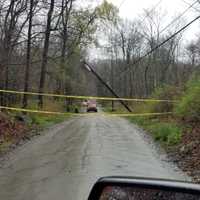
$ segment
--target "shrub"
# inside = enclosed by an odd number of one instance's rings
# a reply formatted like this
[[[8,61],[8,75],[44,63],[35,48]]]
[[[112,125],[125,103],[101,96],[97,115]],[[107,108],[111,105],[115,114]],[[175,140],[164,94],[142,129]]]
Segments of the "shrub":
[[[184,95],[182,97],[179,104],[176,106],[175,111],[177,115],[178,116],[190,121],[199,122],[200,122],[200,76],[193,78],[189,81],[188,82],[186,86],[186,90]]]
[[[49,125],[58,123],[64,121],[66,119],[67,119],[68,116],[62,115],[51,115],[35,114],[31,114],[30,116],[32,120],[32,124],[38,125],[41,126],[47,126]]]
[[[166,122],[160,122],[160,120],[155,118],[154,119],[150,119],[145,117],[129,117],[131,118],[127,118],[132,122],[135,123],[143,128],[148,132],[152,133],[154,139],[158,141],[162,142],[168,145],[174,145],[178,143],[180,141],[181,137],[181,132],[182,132],[181,128],[174,123]]]
[[[132,122],[137,124],[137,125],[141,126],[145,128],[148,124],[148,122],[147,118],[143,117],[128,117],[127,119]]]
[[[148,127],[151,133],[152,131],[153,136],[155,139],[156,140],[166,143],[169,145],[174,145],[178,143],[180,141],[181,137],[181,129],[177,126],[175,124],[169,123],[157,123]]]
[[[152,97],[153,99],[170,100],[170,101],[177,100],[181,94],[182,92],[181,88],[173,86],[166,85],[163,87],[157,88],[153,94]],[[153,102],[149,105],[150,107],[151,112],[171,112],[173,111],[174,103],[172,102]]]

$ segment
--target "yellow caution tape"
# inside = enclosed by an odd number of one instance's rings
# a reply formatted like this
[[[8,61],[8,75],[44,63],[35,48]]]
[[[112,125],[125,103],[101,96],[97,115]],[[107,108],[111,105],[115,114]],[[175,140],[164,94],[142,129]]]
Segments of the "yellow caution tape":
[[[120,101],[118,100],[124,101],[128,101],[145,102],[164,102],[175,103],[179,101],[175,100],[168,100],[150,99],[142,99],[122,98],[104,97],[86,96],[79,96],[67,95],[53,94],[45,93],[27,92],[20,91],[6,90],[0,90],[0,92],[14,94],[21,94],[42,96],[53,97],[65,98],[74,99],[90,99],[101,100],[116,101]]]
[[[14,111],[23,112],[36,113],[43,114],[47,114],[60,115],[69,114],[71,113],[66,113],[58,112],[48,111],[34,110],[30,109],[18,108],[12,107],[0,106],[0,109],[10,110]]]
[[[61,115],[79,116],[90,116],[94,115],[98,116],[99,115],[115,117],[133,117],[150,116],[154,116],[169,115],[173,114],[172,112],[158,113],[120,113],[116,114],[108,113],[67,113],[61,112],[45,111],[37,110],[27,109],[11,107],[4,106],[0,106],[0,109],[4,109],[13,111],[22,112],[34,113],[43,114]]]
[[[164,113],[131,113],[133,114],[129,113],[126,113],[122,114],[124,113],[118,114],[105,114],[113,117],[140,117],[151,116],[155,116],[170,115],[174,113],[172,112],[166,112]]]

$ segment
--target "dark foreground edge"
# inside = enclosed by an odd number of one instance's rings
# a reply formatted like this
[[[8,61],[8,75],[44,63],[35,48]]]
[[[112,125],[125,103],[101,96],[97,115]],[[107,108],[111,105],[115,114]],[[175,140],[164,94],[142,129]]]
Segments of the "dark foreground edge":
[[[88,200],[92,200],[99,199],[102,193],[103,189],[107,186],[111,186],[130,187],[140,188],[151,189],[156,189],[166,191],[175,192],[188,193],[193,194],[200,195],[200,185],[187,182],[178,181],[161,179],[150,179],[134,177],[117,177],[113,176],[111,177],[104,177],[99,179],[95,184],[92,190],[88,199]]]

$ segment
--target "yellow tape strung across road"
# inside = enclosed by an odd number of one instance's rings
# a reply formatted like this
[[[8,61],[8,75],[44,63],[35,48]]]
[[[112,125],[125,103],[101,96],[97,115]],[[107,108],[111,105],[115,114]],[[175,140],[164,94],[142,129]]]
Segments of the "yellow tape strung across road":
[[[113,114],[109,113],[111,114],[106,114],[106,115],[114,117],[141,117],[145,116],[143,117],[148,116],[158,116],[167,115],[171,115],[174,113],[172,112],[166,112],[164,113],[139,113],[133,114],[135,113],[130,114],[132,113],[128,114],[130,113]]]
[[[132,117],[149,116],[154,116],[169,115],[173,114],[172,112],[160,113],[140,113],[136,114],[132,113],[121,113],[117,114],[107,113],[65,113],[61,112],[45,111],[36,110],[28,109],[18,108],[12,107],[0,106],[0,109],[4,109],[13,111],[22,112],[34,113],[43,114],[61,115],[79,116],[90,116],[94,115],[98,116],[99,115],[117,117]]]
[[[13,110],[11,111],[25,112],[34,113],[45,114],[49,114],[58,115],[71,114],[69,113],[56,112],[50,111],[44,111],[36,110],[28,109],[18,108],[12,107],[0,106],[0,109]]]
[[[120,98],[104,97],[87,96],[81,96],[65,95],[55,94],[43,93],[27,92],[20,91],[6,90],[0,90],[0,92],[4,93],[15,94],[21,94],[32,95],[52,97],[66,98],[75,99],[84,99],[82,100],[89,99],[102,100],[113,101],[117,101],[121,100],[124,101],[128,101],[145,102],[168,102],[175,103],[179,101],[174,100],[166,100],[150,99],[138,99],[124,98]]]

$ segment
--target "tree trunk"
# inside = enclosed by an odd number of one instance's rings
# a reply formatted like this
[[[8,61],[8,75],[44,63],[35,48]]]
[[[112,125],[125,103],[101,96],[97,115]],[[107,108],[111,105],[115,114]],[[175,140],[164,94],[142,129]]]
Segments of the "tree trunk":
[[[48,11],[47,24],[45,34],[44,48],[43,50],[42,59],[41,70],[41,74],[39,88],[39,93],[43,93],[44,92],[45,82],[46,75],[47,59],[49,46],[49,42],[51,30],[51,23],[54,7],[54,0],[51,0],[49,12]],[[38,104],[39,108],[42,108],[43,106],[43,97],[44,96],[40,95],[38,97]]]
[[[67,1],[65,7],[65,15],[63,17],[63,32],[62,43],[61,58],[61,62],[60,64],[61,68],[60,73],[61,73],[63,78],[63,88],[61,87],[62,88],[65,95],[67,95],[68,89],[69,91],[69,86],[67,82],[66,77],[67,74],[65,66],[66,61],[65,57],[66,57],[67,46],[68,34],[68,29],[67,31],[68,25],[69,17],[72,7],[73,0],[69,1],[71,2]],[[69,112],[70,108],[68,99],[65,99],[65,101],[66,111]],[[61,82],[62,80],[60,80],[60,86],[61,84],[62,86]],[[68,3],[70,4],[68,9]]]
[[[4,58],[5,60],[3,64],[3,77],[4,75],[3,79],[4,77],[3,86],[3,90],[8,90],[8,86],[9,72],[8,60],[9,56],[9,52],[7,51],[9,51],[6,47],[5,49],[5,54]],[[8,94],[6,93],[2,93],[2,104],[3,106],[7,106],[8,104]]]
[[[149,67],[148,64],[145,68],[144,76],[144,80],[145,84],[144,82],[145,88],[145,97],[147,97],[149,93],[148,80],[148,69]]]
[[[29,73],[30,63],[31,47],[31,42],[32,30],[32,26],[33,10],[33,6],[34,0],[30,0],[30,4],[29,17],[29,21],[28,36],[27,47],[26,64],[25,75],[24,88],[24,92],[28,92],[29,86]],[[26,108],[28,103],[27,95],[25,94],[24,93],[23,100],[23,108]]]

